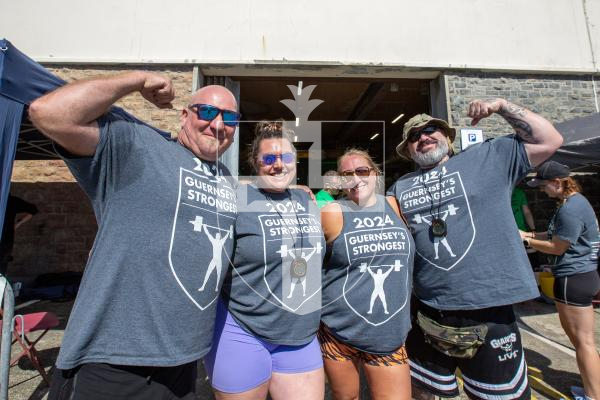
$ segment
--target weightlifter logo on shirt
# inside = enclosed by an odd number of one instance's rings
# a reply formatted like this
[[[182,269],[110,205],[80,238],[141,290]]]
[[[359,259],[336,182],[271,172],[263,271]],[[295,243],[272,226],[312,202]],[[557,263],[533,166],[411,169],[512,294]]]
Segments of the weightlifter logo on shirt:
[[[403,228],[396,226],[390,217],[383,214],[372,218],[367,216],[354,218],[353,223],[355,230],[344,234],[344,238],[349,265],[346,269],[346,277],[343,288],[343,296],[346,303],[351,310],[371,325],[377,326],[385,323],[407,306],[409,293],[409,264],[410,248],[409,233]],[[360,286],[370,288],[371,297],[365,297],[364,290],[354,289]],[[353,268],[349,266],[353,264],[359,263],[359,268]]]
[[[321,285],[322,254],[324,250],[322,243],[322,233],[319,220],[315,216],[308,213],[304,206],[295,201],[264,202],[269,214],[258,215],[258,219],[262,229],[264,269],[263,277],[268,291],[285,309],[302,315],[315,311],[321,307],[320,295]],[[274,251],[281,260],[280,266],[281,272],[270,271],[273,267],[268,264],[269,254]]]
[[[433,170],[413,177],[409,188],[400,193],[399,199],[402,210],[414,232],[417,256],[422,258],[435,267],[448,271],[461,262],[473,244],[476,231],[467,195],[459,172],[448,173],[444,165],[440,170]],[[443,235],[433,233],[432,225],[443,226],[445,231]]]
[[[169,254],[170,267],[179,285],[194,304],[202,310],[213,304],[218,297],[227,269],[233,241],[233,231],[237,210],[235,192],[225,178],[221,177],[214,165],[204,163],[195,157],[196,167],[191,171],[180,167],[179,196],[174,218]]]

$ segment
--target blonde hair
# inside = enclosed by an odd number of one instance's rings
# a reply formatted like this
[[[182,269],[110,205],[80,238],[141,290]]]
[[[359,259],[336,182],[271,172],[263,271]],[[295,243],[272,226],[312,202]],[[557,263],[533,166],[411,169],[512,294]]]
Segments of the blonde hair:
[[[379,165],[375,162],[367,151],[357,148],[350,148],[345,151],[337,160],[337,169],[340,176],[343,171],[341,169],[341,164],[344,159],[351,156],[355,156],[360,157],[366,160],[369,165],[375,172],[377,178],[376,183],[376,191],[379,191],[383,185],[383,174]]]
[[[344,158],[351,156],[356,156],[364,158],[367,162],[371,168],[373,168],[378,176],[382,176],[383,174],[378,164],[377,165],[367,151],[357,148],[350,148],[345,151],[339,158],[338,156],[337,164],[337,168],[338,174],[341,174],[341,163]]]
[[[291,145],[294,133],[291,129],[284,127],[285,120],[281,119],[274,121],[261,121],[256,124],[255,129],[255,136],[252,143],[251,143],[247,161],[256,173],[258,170],[258,157],[259,147],[262,141],[268,139],[278,138],[287,140]]]

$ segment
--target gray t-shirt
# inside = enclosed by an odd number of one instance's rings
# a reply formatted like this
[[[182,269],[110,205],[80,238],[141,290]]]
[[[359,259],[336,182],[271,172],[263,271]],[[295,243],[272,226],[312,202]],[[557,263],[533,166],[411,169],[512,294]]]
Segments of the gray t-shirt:
[[[410,328],[410,299],[414,258],[414,242],[405,224],[395,213],[383,196],[378,196],[376,204],[370,207],[359,207],[351,201],[339,201],[343,214],[343,228],[339,235],[329,246],[330,257],[323,269],[323,302],[322,321],[339,340],[361,350],[371,353],[382,354],[392,353],[403,344]]]
[[[561,239],[572,243],[562,256],[557,257],[552,269],[554,276],[563,277],[593,271],[598,268],[598,254],[600,239],[597,220],[593,208],[585,197],[578,192],[568,198],[564,204],[557,209],[549,224],[548,233],[550,240],[554,234]]]
[[[200,359],[210,348],[218,293],[225,275],[233,245],[232,235],[236,212],[235,192],[225,167],[201,160],[177,142],[166,139],[145,125],[128,122],[110,114],[99,119],[100,141],[93,157],[69,158],[65,154],[65,161],[90,199],[98,222],[98,232],[64,336],[57,364],[60,369],[69,369],[81,364],[94,362],[127,365],[160,366],[174,366]],[[209,279],[202,289],[205,276]]]
[[[239,185],[237,192],[239,212],[235,227],[235,247],[232,267],[223,288],[223,296],[229,311],[242,328],[259,338],[277,345],[304,345],[312,340],[319,326],[321,302],[321,271],[324,252],[324,240],[320,224],[320,216],[317,206],[303,190],[287,190],[282,193],[270,193],[259,189],[252,185]]]
[[[418,298],[429,306],[439,309],[477,309],[510,304],[534,298],[539,295],[535,280],[511,210],[511,195],[513,188],[529,171],[530,166],[523,143],[518,137],[511,135],[490,140],[471,147],[433,169],[426,171],[420,170],[403,176],[388,190],[388,194],[396,196],[412,230],[416,246],[414,289]],[[443,219],[447,227],[447,235],[443,237],[433,237],[430,227],[433,219]]]

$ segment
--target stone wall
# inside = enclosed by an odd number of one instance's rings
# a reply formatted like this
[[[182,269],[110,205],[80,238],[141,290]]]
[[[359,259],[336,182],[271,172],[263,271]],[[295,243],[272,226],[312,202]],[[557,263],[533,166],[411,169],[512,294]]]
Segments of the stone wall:
[[[458,128],[470,126],[470,120],[466,115],[469,102],[475,99],[485,99],[501,97],[538,113],[554,123],[562,122],[577,117],[586,116],[597,112],[594,94],[594,86],[590,76],[544,75],[526,75],[466,72],[446,74],[448,86],[452,125]],[[544,230],[555,209],[555,203],[538,190],[524,188],[528,197],[538,230]],[[597,215],[600,215],[600,177],[597,173],[589,175],[579,175],[575,177],[583,185],[583,193],[591,203]],[[499,116],[494,115],[481,121],[477,126],[483,129],[484,138],[506,135],[514,130]],[[596,94],[600,99],[600,82],[596,82]],[[459,149],[459,133],[457,132],[457,145]]]
[[[597,112],[595,102],[593,84],[590,76],[544,75],[524,75],[489,73],[455,73],[446,75],[448,86],[451,115],[451,122],[457,128],[470,126],[470,120],[466,115],[469,102],[475,99],[487,99],[500,97],[527,108],[543,116],[554,123],[566,121],[575,117],[586,116]],[[503,135],[513,130],[500,116],[492,116],[481,121],[477,126],[483,128],[485,137]],[[600,97],[600,82],[596,82],[597,97]]]
[[[140,119],[158,128],[175,134],[179,131],[180,125],[179,117],[183,108],[188,104],[191,95],[193,67],[189,66],[175,68],[172,66],[154,66],[151,68],[144,66],[143,70],[153,71],[163,74],[171,79],[173,83],[176,97],[173,103],[174,108],[170,110],[158,109],[137,93],[125,97],[115,104],[130,112]],[[46,68],[63,79],[69,82],[87,78],[130,71],[140,69],[135,67],[117,69],[113,67],[92,67],[58,66],[48,65]]]
[[[35,204],[40,211],[33,219],[18,230],[15,238],[14,259],[10,264],[7,274],[10,278],[28,280],[42,273],[69,271],[83,271],[88,255],[93,243],[97,227],[94,215],[89,200],[61,160],[41,161],[16,160],[13,169],[11,192],[15,195]],[[169,76],[175,87],[176,97],[173,110],[159,110],[136,93],[120,100],[117,104],[141,119],[161,129],[176,134],[180,127],[179,116],[183,107],[188,103],[192,87],[192,67],[177,68],[157,66],[151,69]],[[74,66],[46,66],[49,70],[69,82],[96,76],[124,72],[134,69]]]

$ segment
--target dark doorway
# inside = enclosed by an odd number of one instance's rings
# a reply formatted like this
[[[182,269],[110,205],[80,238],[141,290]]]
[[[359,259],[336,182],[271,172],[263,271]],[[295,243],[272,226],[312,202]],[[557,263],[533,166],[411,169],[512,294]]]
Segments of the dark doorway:
[[[295,114],[280,101],[286,99],[294,99],[294,95],[287,85],[299,86],[301,80],[303,88],[316,85],[309,99],[324,100],[308,117],[308,121],[321,121],[322,143],[322,172],[336,167],[336,158],[348,148],[356,147],[368,150],[375,160],[383,166],[386,176],[386,184],[390,183],[399,176],[414,169],[411,164],[399,158],[395,152],[396,145],[400,142],[404,123],[415,114],[430,111],[430,101],[429,80],[407,79],[380,79],[269,77],[230,77],[240,83],[240,104],[243,120],[250,121],[283,119],[287,121],[295,121]],[[253,138],[254,123],[242,123],[240,127],[240,175],[248,175],[252,173],[247,163],[247,149]],[[312,143],[294,143],[299,150],[298,183],[306,183],[308,149]],[[392,123],[402,113],[403,117]]]

